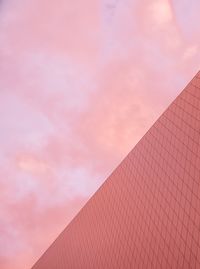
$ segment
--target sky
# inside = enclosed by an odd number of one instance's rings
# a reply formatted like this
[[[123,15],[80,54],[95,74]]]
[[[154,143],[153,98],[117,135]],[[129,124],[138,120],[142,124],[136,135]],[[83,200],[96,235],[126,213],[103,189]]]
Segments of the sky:
[[[199,0],[36,0],[0,0],[0,7],[0,219],[0,269],[21,269],[30,268],[114,169],[134,146],[153,123],[200,69],[200,18],[199,14],[200,6]]]

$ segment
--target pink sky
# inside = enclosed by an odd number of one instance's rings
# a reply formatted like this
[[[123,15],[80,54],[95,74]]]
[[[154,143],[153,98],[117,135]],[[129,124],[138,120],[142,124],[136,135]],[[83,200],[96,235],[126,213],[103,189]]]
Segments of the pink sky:
[[[128,153],[156,119],[197,72],[200,68],[200,14],[200,0],[72,0],[1,0],[0,5],[0,128],[0,265],[0,269],[21,269],[30,268],[116,166]]]

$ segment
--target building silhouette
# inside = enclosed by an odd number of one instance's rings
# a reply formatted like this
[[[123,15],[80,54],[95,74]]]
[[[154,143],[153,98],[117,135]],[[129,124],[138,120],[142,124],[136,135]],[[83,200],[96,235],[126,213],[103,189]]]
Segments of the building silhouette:
[[[37,269],[80,269],[157,268],[200,268],[200,71],[155,123],[128,155],[86,204],[77,215],[32,268]]]

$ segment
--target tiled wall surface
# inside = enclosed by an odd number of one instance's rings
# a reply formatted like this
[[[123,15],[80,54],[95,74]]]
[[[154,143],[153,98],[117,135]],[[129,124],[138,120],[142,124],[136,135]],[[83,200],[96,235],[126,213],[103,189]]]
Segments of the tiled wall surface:
[[[146,268],[200,268],[200,72],[195,77],[163,114],[95,194],[39,260],[32,269],[67,269]]]

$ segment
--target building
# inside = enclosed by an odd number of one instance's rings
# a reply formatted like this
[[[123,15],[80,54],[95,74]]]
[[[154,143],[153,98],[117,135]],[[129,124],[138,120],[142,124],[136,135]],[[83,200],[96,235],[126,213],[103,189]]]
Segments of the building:
[[[33,267],[33,269],[81,269],[156,268],[200,268],[200,71],[182,92],[161,116],[122,162],[93,196]]]

